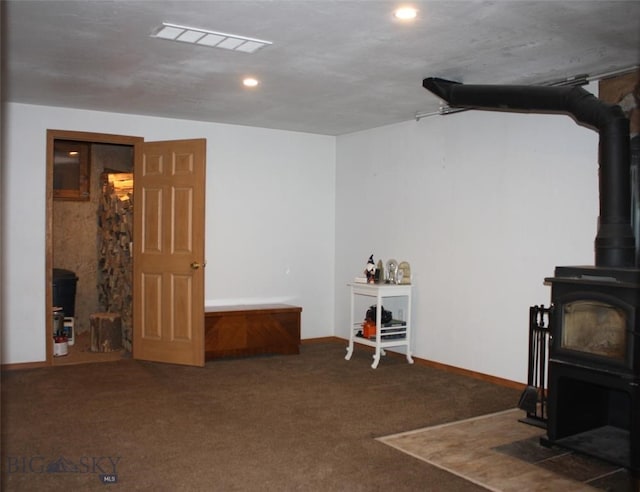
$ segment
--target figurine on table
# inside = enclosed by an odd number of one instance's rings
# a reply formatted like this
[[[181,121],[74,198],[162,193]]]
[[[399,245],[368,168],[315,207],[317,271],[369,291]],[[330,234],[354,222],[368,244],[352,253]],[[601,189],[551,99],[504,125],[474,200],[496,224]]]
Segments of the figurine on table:
[[[373,253],[369,258],[364,272],[366,276],[367,280],[367,283],[375,283],[376,266],[373,257]]]

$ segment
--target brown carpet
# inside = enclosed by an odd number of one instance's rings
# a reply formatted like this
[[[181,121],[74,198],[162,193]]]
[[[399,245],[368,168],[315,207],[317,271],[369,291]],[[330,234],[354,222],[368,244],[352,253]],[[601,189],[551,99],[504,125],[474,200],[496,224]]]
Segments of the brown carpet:
[[[381,490],[480,491],[483,487],[399,452],[375,439],[382,436],[513,408],[519,397],[518,391],[416,364],[410,366],[403,357],[385,356],[376,370],[371,369],[371,353],[358,347],[350,361],[344,360],[346,341],[302,345],[300,356],[279,356],[211,361],[203,369],[127,360],[115,362],[2,372],[2,491],[25,491],[116,490],[193,491],[324,491],[328,490],[369,491]],[[118,482],[103,485],[101,478]]]

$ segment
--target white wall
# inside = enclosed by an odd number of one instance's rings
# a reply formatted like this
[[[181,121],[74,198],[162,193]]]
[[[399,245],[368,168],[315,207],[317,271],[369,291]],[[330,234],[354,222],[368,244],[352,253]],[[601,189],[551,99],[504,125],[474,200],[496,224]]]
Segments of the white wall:
[[[336,336],[348,336],[348,291],[345,284],[361,273],[370,254],[385,262],[390,258],[411,263],[414,287],[415,356],[515,381],[526,382],[528,318],[529,306],[550,303],[550,289],[543,284],[544,277],[552,276],[556,265],[593,264],[598,211],[597,132],[578,125],[568,116],[472,111],[433,117],[337,137],[336,242]]]
[[[309,338],[333,335],[333,321],[335,182],[335,141],[333,137],[238,126],[8,103],[4,110],[2,207],[3,217],[3,262],[2,363],[44,361],[45,355],[45,231],[46,129],[56,129],[138,136],[151,140],[207,138],[206,218],[206,256],[208,261],[205,280],[206,304],[285,302],[302,306],[302,338]]]
[[[45,137],[47,128],[141,136],[148,140],[206,138],[208,143],[206,303],[211,304],[282,301],[303,305],[303,338],[333,335],[348,337],[348,281],[361,274],[369,254],[385,261],[391,257],[411,262],[414,283],[415,356],[520,382],[526,381],[528,309],[532,304],[549,304],[549,288],[542,283],[556,265],[593,264],[593,245],[597,223],[597,132],[580,126],[567,116],[472,111],[402,123],[334,138],[323,136],[227,125],[16,104],[10,104],[4,109],[3,162],[3,363],[34,362],[45,358]]]

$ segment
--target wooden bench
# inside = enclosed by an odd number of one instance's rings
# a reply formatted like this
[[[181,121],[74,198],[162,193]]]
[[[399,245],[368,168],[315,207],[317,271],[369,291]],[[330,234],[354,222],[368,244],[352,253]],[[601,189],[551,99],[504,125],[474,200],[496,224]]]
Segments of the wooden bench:
[[[300,321],[302,308],[283,304],[263,304],[257,305],[222,306],[205,308],[205,360],[221,357],[235,357],[266,354],[298,354],[300,342]]]

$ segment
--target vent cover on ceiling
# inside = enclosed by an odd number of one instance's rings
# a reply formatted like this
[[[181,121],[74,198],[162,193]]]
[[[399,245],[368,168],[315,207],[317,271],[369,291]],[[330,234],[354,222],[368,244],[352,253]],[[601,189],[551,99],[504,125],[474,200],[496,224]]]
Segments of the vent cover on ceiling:
[[[273,44],[273,42],[236,35],[167,23],[163,23],[151,36],[157,38],[189,43],[203,46],[219,48],[248,53],[254,53],[265,46]]]

